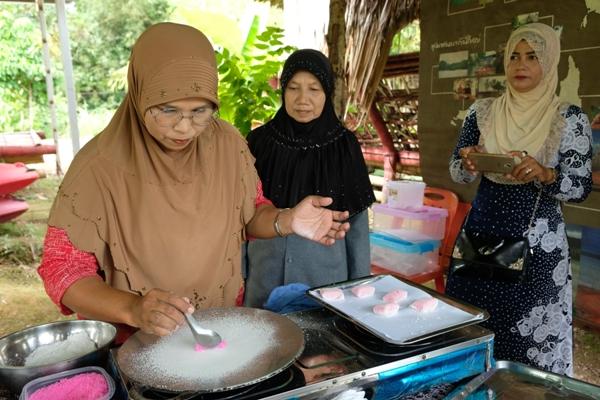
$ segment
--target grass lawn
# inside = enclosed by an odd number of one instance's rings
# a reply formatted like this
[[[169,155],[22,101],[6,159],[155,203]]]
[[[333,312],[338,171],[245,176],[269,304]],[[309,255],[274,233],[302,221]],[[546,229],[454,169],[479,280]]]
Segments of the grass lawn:
[[[26,266],[0,266],[0,336],[30,326],[70,318],[61,315],[56,306],[50,301],[34,268]]]
[[[60,180],[54,177],[47,177],[38,180],[27,188],[17,193],[17,197],[25,199],[29,205],[29,209],[17,219],[0,225],[0,336],[30,326],[68,318],[61,314],[45,293],[42,283],[36,271],[40,259],[48,214]]]

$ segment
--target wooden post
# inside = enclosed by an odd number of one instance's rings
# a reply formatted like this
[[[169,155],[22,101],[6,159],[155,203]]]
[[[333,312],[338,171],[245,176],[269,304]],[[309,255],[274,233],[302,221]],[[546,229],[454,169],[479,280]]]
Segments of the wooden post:
[[[396,170],[399,160],[399,156],[394,146],[393,140],[379,111],[376,106],[375,102],[372,103],[369,109],[369,118],[374,128],[375,128],[383,146],[387,153],[384,159],[384,177],[385,181],[394,180]]]
[[[335,90],[333,96],[333,103],[336,113],[341,120],[344,120],[346,103],[348,98],[345,71],[345,55],[346,51],[345,16],[347,0],[330,0],[329,9],[330,10],[328,31],[326,35],[326,39],[328,48],[328,57],[332,65],[335,78]]]
[[[47,28],[45,20],[44,7],[43,0],[35,0],[42,39],[42,53],[44,65],[46,88],[51,121],[51,126],[54,143],[56,147],[56,174],[61,177],[62,171],[60,159],[59,140],[57,128],[56,106],[54,98],[54,88],[52,74],[51,62],[47,37]]]
[[[70,46],[69,35],[66,20],[65,0],[55,0],[57,15],[61,53],[65,80],[66,92],[68,104],[69,125],[72,143],[73,157],[80,149],[78,123],[76,110],[77,104],[73,74],[72,60]]]

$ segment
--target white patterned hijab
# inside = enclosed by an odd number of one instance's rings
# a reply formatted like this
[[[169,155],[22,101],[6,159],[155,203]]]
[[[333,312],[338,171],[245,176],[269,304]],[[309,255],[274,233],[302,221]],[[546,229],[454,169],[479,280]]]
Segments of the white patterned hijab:
[[[482,142],[486,150],[491,153],[506,153],[512,151],[525,151],[544,165],[548,165],[551,152],[544,147],[549,136],[555,137],[552,132],[560,129],[560,120],[556,119],[561,104],[556,93],[558,82],[558,76],[557,69],[560,57],[560,44],[558,34],[552,27],[541,23],[532,23],[520,27],[513,31],[507,42],[504,57],[504,66],[506,71],[514,49],[521,40],[525,40],[534,51],[540,63],[543,75],[539,85],[527,92],[519,92],[512,88],[508,80],[506,92],[492,102],[488,112],[478,113],[478,125],[481,132]]]

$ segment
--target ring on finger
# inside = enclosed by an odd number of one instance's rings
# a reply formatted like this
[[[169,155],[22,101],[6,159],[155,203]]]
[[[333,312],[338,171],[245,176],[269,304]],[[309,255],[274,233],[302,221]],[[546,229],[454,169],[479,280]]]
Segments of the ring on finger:
[[[523,158],[527,156],[528,155],[527,151],[521,151],[521,157]]]
[[[528,168],[525,170],[525,174],[528,174],[532,172],[532,168]]]

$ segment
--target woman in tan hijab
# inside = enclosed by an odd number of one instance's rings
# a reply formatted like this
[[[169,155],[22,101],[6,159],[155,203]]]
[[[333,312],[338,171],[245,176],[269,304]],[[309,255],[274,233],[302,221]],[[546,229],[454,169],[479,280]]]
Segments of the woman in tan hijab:
[[[167,335],[184,322],[183,313],[199,308],[234,305],[241,288],[240,248],[247,235],[262,239],[292,232],[330,246],[349,229],[347,212],[331,211],[323,207],[331,203],[329,198],[309,196],[291,210],[277,210],[262,194],[262,188],[245,141],[234,127],[213,115],[218,107],[216,62],[213,47],[201,32],[189,26],[163,23],[152,26],[141,35],[133,48],[129,66],[127,95],[107,127],[78,153],[61,185],[50,215],[42,263],[39,269],[49,296],[67,313],[77,312],[81,317],[111,321],[159,335]]]
[[[451,177],[458,183],[471,183],[480,174],[467,156],[473,152],[504,153],[519,157],[520,161],[508,175],[483,172],[464,230],[469,234],[484,239],[518,240],[527,237],[530,253],[521,281],[508,281],[497,275],[466,276],[451,270],[446,293],[486,309],[492,317],[483,324],[495,332],[494,356],[498,359],[518,361],[561,374],[572,374],[572,296],[570,259],[561,202],[582,202],[591,191],[591,129],[585,113],[577,106],[561,103],[557,96],[557,68],[560,58],[560,44],[558,35],[551,27],[540,23],[531,23],[515,29],[506,44],[504,62],[507,86],[506,92],[501,97],[478,100],[469,108],[450,166]]]

